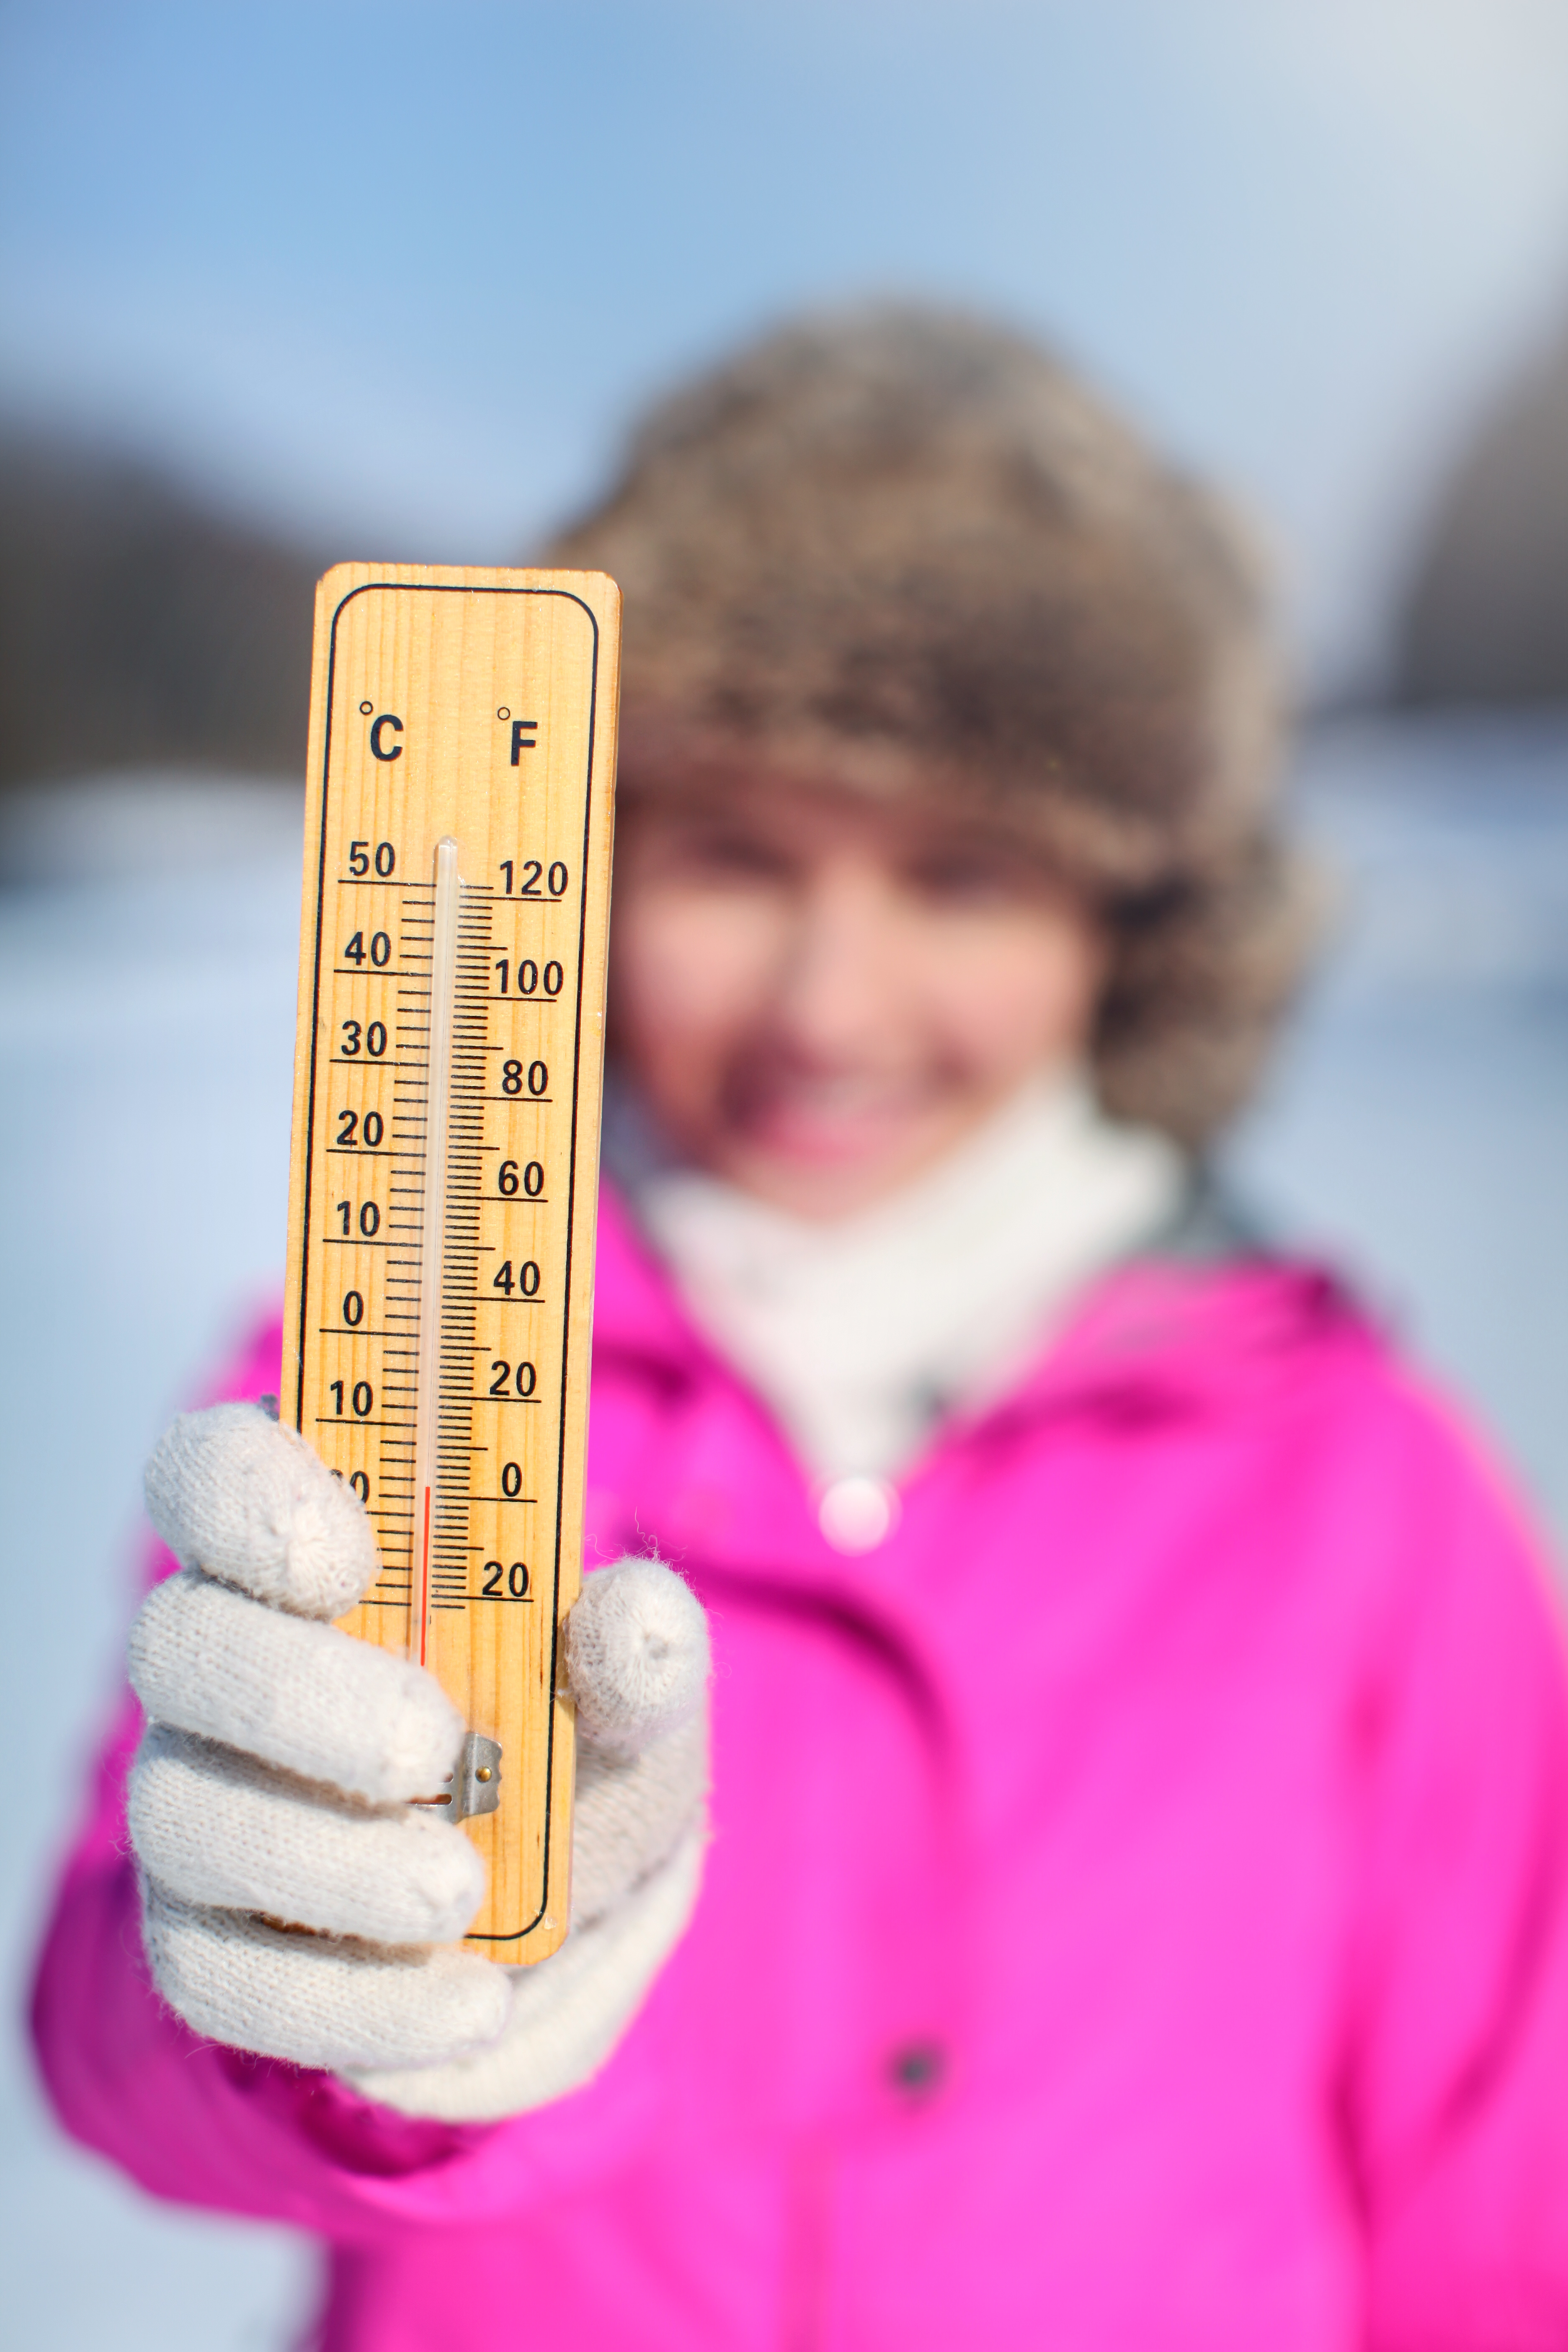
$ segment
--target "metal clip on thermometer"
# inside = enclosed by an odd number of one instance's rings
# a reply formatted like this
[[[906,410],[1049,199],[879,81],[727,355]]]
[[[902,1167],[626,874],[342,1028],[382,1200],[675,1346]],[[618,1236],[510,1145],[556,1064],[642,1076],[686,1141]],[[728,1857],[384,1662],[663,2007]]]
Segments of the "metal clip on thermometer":
[[[579,1587],[619,648],[619,591],[604,574],[351,565],[331,570],[318,587],[296,1059],[282,1412],[363,1497],[377,1533],[382,1572],[344,1628],[433,1670],[470,1727],[447,1802],[486,1857],[489,1893],[468,1940],[497,1958],[531,1963],[557,1948],[569,1924],[573,1713],[557,1690],[560,1624]]]

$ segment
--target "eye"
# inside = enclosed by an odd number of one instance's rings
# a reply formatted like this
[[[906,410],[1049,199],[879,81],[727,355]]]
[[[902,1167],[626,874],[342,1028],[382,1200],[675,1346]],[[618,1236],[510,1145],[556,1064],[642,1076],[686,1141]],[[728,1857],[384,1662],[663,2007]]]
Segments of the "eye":
[[[724,879],[766,881],[786,878],[792,868],[789,859],[778,846],[742,830],[717,827],[687,833],[675,846],[676,861],[689,872]]]
[[[1016,852],[1010,856],[999,848],[979,845],[930,853],[910,863],[905,869],[906,882],[921,896],[937,904],[976,905],[1026,896],[1034,877]]]

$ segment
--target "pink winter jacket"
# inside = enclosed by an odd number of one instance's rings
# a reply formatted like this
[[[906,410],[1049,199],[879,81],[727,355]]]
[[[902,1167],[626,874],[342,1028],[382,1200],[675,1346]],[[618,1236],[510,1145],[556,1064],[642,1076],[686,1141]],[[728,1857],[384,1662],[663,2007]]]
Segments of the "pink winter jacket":
[[[65,2126],[162,2197],[296,2223],[331,2242],[330,2352],[1532,2352],[1568,2346],[1568,1707],[1553,1612],[1510,1507],[1465,1439],[1322,1277],[1273,1263],[1124,1270],[1001,1408],[948,1432],[905,1484],[901,1523],[877,1553],[847,1560],[824,1544],[806,1481],[756,1400],[698,1339],[609,1200],[598,1272],[589,1562],[658,1545],[700,1592],[715,1629],[714,1836],[698,1917],[624,2044],[595,2084],[551,2109],[487,2128],[408,2124],[321,2076],[197,2042],[148,1989],[120,1811],[127,1720],[61,1890],[36,1996],[40,2061]],[[277,1386],[275,1331],[228,1392]]]

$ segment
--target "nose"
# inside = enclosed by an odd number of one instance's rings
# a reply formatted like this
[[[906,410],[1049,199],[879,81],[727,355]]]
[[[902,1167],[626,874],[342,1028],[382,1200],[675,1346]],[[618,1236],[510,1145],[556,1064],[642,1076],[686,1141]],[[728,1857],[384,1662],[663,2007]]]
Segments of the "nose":
[[[810,870],[798,895],[778,968],[772,1025],[777,1043],[812,1063],[839,1066],[887,1050],[899,992],[896,895],[875,866],[847,856],[823,861]]]

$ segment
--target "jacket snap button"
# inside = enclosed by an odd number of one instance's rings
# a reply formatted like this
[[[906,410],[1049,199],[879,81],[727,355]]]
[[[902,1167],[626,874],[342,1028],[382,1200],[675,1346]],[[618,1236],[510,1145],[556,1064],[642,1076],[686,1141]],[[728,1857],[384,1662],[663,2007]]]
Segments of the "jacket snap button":
[[[946,2067],[945,2054],[940,2044],[933,2042],[915,2042],[896,2052],[889,2063],[889,2072],[895,2086],[908,2097],[916,2098],[928,2095],[938,2087]]]
[[[868,1552],[878,1548],[895,1528],[900,1512],[897,1491],[882,1478],[856,1474],[835,1480],[821,1495],[818,1504],[818,1524],[825,1539],[837,1550],[849,1555]]]

